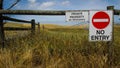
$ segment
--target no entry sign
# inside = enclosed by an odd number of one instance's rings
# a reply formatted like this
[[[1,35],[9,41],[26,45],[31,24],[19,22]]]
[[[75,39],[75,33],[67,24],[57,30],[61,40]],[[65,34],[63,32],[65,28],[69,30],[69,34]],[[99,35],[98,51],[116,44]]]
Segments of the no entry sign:
[[[92,18],[92,23],[94,26],[95,27],[98,29],[102,29],[106,27],[107,27],[110,22],[110,18],[108,14],[106,12],[100,11],[101,12],[97,12]]]
[[[113,11],[90,11],[90,18],[89,33],[89,40],[92,41],[111,41],[112,39],[112,30],[113,16]]]

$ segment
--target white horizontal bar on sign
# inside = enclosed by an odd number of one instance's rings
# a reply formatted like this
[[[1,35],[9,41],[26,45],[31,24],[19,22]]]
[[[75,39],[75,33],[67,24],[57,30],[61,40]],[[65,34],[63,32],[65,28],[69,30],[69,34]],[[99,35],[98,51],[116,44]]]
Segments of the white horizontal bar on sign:
[[[108,22],[108,19],[93,19],[93,22]]]

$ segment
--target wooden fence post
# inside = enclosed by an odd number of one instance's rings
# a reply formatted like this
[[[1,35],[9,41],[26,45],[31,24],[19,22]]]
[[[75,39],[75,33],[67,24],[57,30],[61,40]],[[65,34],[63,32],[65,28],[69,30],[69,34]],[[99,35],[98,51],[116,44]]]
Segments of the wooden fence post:
[[[113,38],[112,41],[107,42],[107,47],[108,55],[108,59],[107,63],[109,66],[109,68],[114,68],[112,67],[114,64],[114,48],[113,44],[114,36],[114,30],[112,29],[113,32],[112,33]],[[113,22],[112,20],[113,24],[113,29],[114,27],[114,6],[109,6],[108,5],[107,10],[113,10]]]
[[[33,18],[31,21],[31,33],[34,34],[35,34],[35,20]]]
[[[0,44],[2,44],[3,49],[4,47],[4,40],[5,42],[4,37],[5,39],[4,35],[4,31],[3,24],[4,26],[3,22],[3,19],[0,19]],[[3,8],[3,0],[0,0],[0,10],[4,9]],[[2,14],[0,14],[0,18],[2,18]]]
[[[40,23],[38,21],[38,32],[40,32]]]
[[[114,6],[107,6],[107,10],[114,10]]]
[[[43,31],[45,28],[45,26],[43,24],[42,27]]]

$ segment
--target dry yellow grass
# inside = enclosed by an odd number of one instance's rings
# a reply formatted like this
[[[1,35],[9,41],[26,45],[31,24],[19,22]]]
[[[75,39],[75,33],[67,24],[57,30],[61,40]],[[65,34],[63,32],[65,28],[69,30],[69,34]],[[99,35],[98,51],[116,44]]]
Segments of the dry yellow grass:
[[[41,29],[40,33],[35,32],[37,33],[33,36],[29,35],[24,36],[26,37],[17,37],[16,35],[16,38],[7,40],[5,48],[0,50],[0,68],[97,68],[109,68],[107,62],[108,59],[107,54],[108,56],[107,47],[107,43],[105,42],[89,42],[88,39],[88,30],[83,29],[79,28],[79,29],[75,27],[75,28],[66,27],[62,28],[59,28],[63,26],[61,26],[58,28],[52,25],[51,26],[55,27],[51,29],[43,30]],[[110,65],[114,68],[119,68],[120,64],[120,37],[119,39],[120,34],[119,27],[117,27],[117,30],[115,27],[115,34],[114,32],[115,39],[112,45],[113,45],[115,49],[114,52],[114,58],[113,56],[114,61],[113,62],[114,64]],[[9,34],[8,32],[7,34]],[[19,34],[17,35],[19,36]],[[50,25],[49,26],[50,28]]]

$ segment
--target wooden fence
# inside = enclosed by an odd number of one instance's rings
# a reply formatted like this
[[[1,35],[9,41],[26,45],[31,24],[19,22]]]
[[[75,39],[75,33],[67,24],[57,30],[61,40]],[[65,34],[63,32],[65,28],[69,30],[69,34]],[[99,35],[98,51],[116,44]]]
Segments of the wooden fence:
[[[22,20],[9,17],[5,16],[2,16],[0,20],[8,20],[22,23],[26,23],[31,24],[31,28],[29,27],[30,28],[17,27],[2,27],[3,32],[0,32],[1,34],[0,35],[3,36],[4,36],[4,37],[1,38],[1,39],[3,42],[0,41],[2,43],[2,47],[4,47],[5,39],[4,41],[5,37],[5,34],[4,35],[4,30],[11,31],[12,29],[12,31],[16,30],[14,31],[18,30],[16,31],[21,30],[19,31],[23,30],[21,31],[26,30],[31,30],[31,34],[34,35],[35,33],[35,29],[36,27],[34,26],[38,25],[38,29],[40,29],[40,24],[38,24],[40,23],[36,24],[34,19],[33,19],[30,21]]]
[[[22,23],[27,23],[31,24],[31,28],[25,28],[21,27],[23,28],[13,27],[4,27],[4,30],[31,30],[31,31],[34,35],[35,31],[35,20],[33,19],[30,21],[23,20],[12,18],[3,16],[3,19],[6,20],[14,21]]]
[[[46,10],[3,10],[3,6],[2,8],[3,4],[2,1],[4,0],[0,0],[0,41],[1,39],[0,44],[1,42],[4,47],[4,38],[5,34],[4,36],[4,30],[30,30],[31,29],[33,34],[35,30],[35,20],[28,21],[22,20],[17,19],[8,17],[7,16],[3,16],[3,14],[19,15],[65,15],[65,12],[67,11],[60,11],[48,10],[50,11]],[[14,21],[27,23],[31,23],[31,28],[12,28],[9,27],[3,28],[4,24],[3,25],[3,20],[9,20]],[[109,6],[108,5],[107,10],[113,10],[114,11],[114,15],[120,15],[120,10],[114,9],[114,6]],[[90,11],[88,10],[82,10],[85,11]],[[71,10],[66,10],[69,11]],[[78,10],[73,10],[76,11]]]
[[[9,17],[5,16],[2,16],[0,20],[6,20],[18,22],[22,23],[26,23],[31,24],[31,27],[27,28],[23,27],[2,27],[3,31],[3,33],[1,33],[1,36],[4,36],[2,39],[3,41],[5,36],[4,31],[4,30],[11,31],[12,29],[12,31],[16,30],[14,31],[18,30],[22,31],[20,30],[31,30],[32,35],[36,34],[35,33],[35,27],[36,25],[41,26],[38,24],[36,24],[34,19],[33,19],[30,21],[22,20]],[[3,45],[5,44],[1,44]],[[3,46],[3,47],[4,47],[5,46]]]

